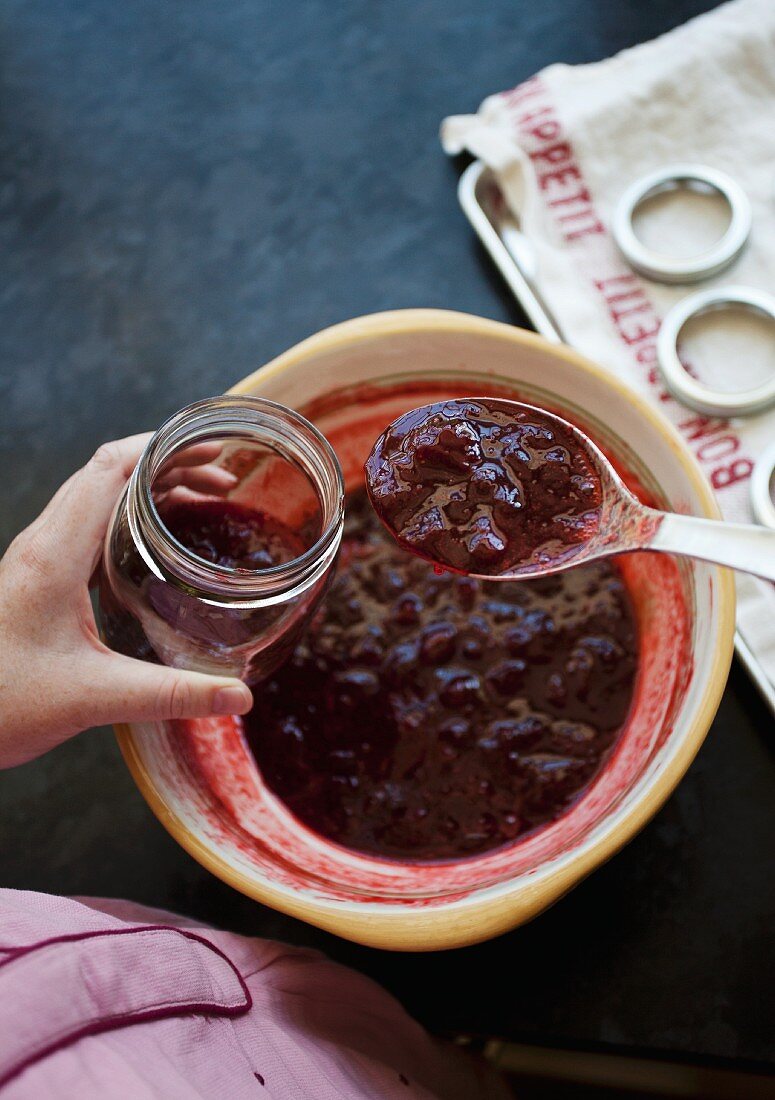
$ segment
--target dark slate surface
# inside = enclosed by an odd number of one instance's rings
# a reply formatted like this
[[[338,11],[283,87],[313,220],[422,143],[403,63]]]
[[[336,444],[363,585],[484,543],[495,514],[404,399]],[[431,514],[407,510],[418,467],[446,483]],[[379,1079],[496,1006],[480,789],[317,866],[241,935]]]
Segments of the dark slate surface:
[[[424,305],[455,308],[520,323],[520,317],[477,248],[455,202],[456,167],[444,160],[435,136],[444,113],[474,109],[484,95],[525,78],[550,61],[591,61],[668,29],[711,5],[703,0],[546,0],[541,3],[464,0],[238,2],[1,0],[4,45],[0,59],[0,398],[0,547],[34,517],[53,490],[102,440],[153,426],[181,404],[218,391],[312,331],[350,316],[391,307]],[[496,1033],[546,1042],[590,1043],[774,1062],[771,926],[775,905],[771,857],[775,827],[773,723],[741,671],[735,669],[719,717],[695,765],[669,804],[628,848],[535,923],[487,945],[442,955],[394,956],[349,945],[249,902],[208,875],[167,837],[136,792],[108,730],[91,731],[40,761],[0,776],[0,883],[50,892],[120,895],[186,912],[233,929],[316,945],[380,978],[431,1027]]]

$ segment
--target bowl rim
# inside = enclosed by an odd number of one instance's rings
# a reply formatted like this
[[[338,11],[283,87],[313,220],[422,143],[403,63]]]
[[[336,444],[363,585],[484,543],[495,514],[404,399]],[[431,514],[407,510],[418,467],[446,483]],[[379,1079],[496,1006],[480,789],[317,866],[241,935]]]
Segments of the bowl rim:
[[[253,899],[341,935],[338,918],[360,916],[383,926],[383,933],[350,930],[344,934],[362,942],[395,946],[388,926],[403,927],[417,919],[483,911],[494,905],[504,911],[494,927],[437,937],[448,947],[484,939],[515,924],[507,915],[519,906],[519,896],[528,887],[542,896],[530,899],[527,919],[544,909],[625,845],[661,807],[679,783],[702,744],[720,703],[732,658],[735,626],[735,592],[732,571],[718,567],[718,637],[702,697],[679,745],[636,802],[615,814],[609,830],[583,840],[562,865],[538,867],[527,883],[523,875],[422,910],[407,907],[401,899],[388,898],[375,902],[310,896],[294,888],[258,881],[234,867],[196,835],[162,800],[137,748],[131,726],[119,723],[114,727],[122,755],[143,797],[169,833],[196,860],[224,882]],[[387,311],[361,316],[330,326],[299,342],[229,388],[228,394],[253,393],[257,384],[315,355],[386,336],[438,332],[500,339],[517,347],[532,347],[558,358],[606,385],[637,410],[663,438],[692,484],[705,517],[721,518],[720,509],[703,471],[675,428],[636,391],[568,345],[551,343],[532,331],[458,311],[419,308]]]

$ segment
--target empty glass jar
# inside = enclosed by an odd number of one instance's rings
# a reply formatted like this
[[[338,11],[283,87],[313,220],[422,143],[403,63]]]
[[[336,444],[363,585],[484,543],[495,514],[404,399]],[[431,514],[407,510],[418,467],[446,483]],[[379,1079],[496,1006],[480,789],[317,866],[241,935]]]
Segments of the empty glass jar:
[[[285,407],[264,399],[224,396],[201,401],[182,409],[163,424],[150,441],[117,504],[105,542],[100,593],[100,616],[105,643],[124,654],[181,668],[236,676],[251,684],[266,677],[286,659],[325,592],[341,542],[345,489],[337,458],[327,440],[305,418]]]

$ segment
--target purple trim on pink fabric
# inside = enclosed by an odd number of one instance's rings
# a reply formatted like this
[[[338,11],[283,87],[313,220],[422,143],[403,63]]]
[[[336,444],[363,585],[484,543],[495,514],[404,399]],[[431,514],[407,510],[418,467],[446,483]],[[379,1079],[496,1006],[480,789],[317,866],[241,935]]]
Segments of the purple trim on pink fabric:
[[[8,958],[0,959],[0,971],[20,958],[42,948],[55,944],[86,940],[99,937],[122,936],[155,931],[171,931],[184,938],[198,942],[208,948],[232,969],[244,996],[244,1003],[232,1005],[215,1002],[182,1002],[178,1004],[96,1018],[41,1047],[0,1074],[0,1088],[35,1063],[83,1038],[120,1027],[194,1013],[231,1017],[243,1015],[251,1009],[253,1001],[248,986],[234,963],[222,950],[200,935],[174,926],[162,925],[147,925],[123,929],[110,929],[68,934],[49,938],[18,948],[0,948],[0,951],[12,952]]]

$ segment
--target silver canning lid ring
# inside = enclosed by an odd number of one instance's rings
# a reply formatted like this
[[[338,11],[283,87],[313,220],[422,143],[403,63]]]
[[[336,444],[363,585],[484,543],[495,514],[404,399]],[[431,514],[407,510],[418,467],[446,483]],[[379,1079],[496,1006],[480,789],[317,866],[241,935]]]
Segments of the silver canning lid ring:
[[[662,322],[657,339],[657,359],[665,384],[675,398],[688,407],[706,415],[723,417],[752,415],[765,410],[775,403],[775,375],[764,383],[749,390],[729,393],[715,390],[691,377],[686,371],[678,356],[678,345],[681,333],[688,321],[705,313],[733,306],[738,306],[769,319],[775,324],[775,298],[764,292],[751,288],[731,286],[723,288],[701,291],[682,299],[669,311]]]
[[[762,525],[775,529],[775,505],[772,499],[770,487],[773,473],[775,469],[775,442],[765,450],[756,462],[751,478],[750,486],[751,502],[756,522]]]
[[[670,284],[690,283],[708,278],[724,270],[740,253],[750,234],[752,217],[750,200],[740,186],[726,173],[701,165],[677,164],[664,167],[637,180],[621,196],[614,215],[612,231],[620,251],[635,270],[652,280]],[[730,214],[729,225],[720,240],[694,257],[672,258],[648,249],[636,236],[633,225],[634,212],[645,201],[655,195],[680,188],[717,192],[726,200]]]

